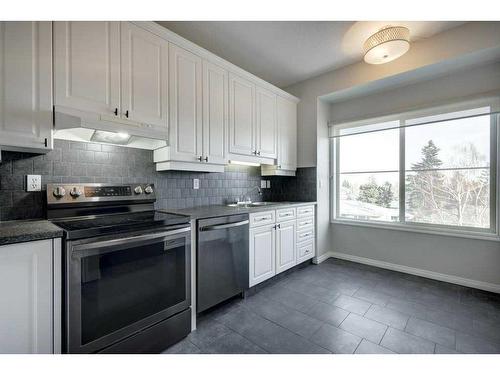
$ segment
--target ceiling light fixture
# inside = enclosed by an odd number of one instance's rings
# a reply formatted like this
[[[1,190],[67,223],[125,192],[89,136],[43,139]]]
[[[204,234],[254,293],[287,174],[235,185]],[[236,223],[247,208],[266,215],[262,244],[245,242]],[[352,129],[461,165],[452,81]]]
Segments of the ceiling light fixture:
[[[395,60],[407,52],[410,47],[410,33],[408,28],[400,26],[386,26],[368,38],[364,44],[364,62],[371,64],[383,64]]]

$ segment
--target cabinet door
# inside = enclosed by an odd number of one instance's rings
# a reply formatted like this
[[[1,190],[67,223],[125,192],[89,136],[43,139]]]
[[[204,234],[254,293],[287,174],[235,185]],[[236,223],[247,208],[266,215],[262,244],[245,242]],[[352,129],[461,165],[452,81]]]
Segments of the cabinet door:
[[[276,111],[276,95],[270,91],[259,88],[256,90],[257,115],[256,127],[257,131],[257,152],[259,156],[270,158],[277,158],[278,137]]]
[[[170,135],[169,140],[171,155],[171,159],[176,161],[201,162],[197,159],[202,155],[202,141],[203,137],[202,126],[202,62],[201,58],[177,46],[170,44],[169,56],[170,82]]]
[[[121,83],[122,87],[121,110],[121,117],[136,122],[160,129],[167,129],[168,123],[168,42],[160,37],[129,22],[121,22]]]
[[[297,166],[297,105],[296,103],[278,96],[277,101],[277,115],[279,138],[278,168],[288,170],[296,170]]]
[[[55,105],[97,114],[111,116],[119,116],[120,106],[120,22],[104,22],[100,21],[88,22],[71,21],[73,22],[54,22],[54,59]]]
[[[53,291],[52,240],[45,240],[18,244],[0,246],[0,298],[2,302],[0,306],[0,353],[53,353]]]
[[[255,112],[255,85],[252,83],[234,74],[230,74],[229,79],[229,151],[232,153],[250,156],[256,151]]]
[[[296,265],[296,248],[295,244],[296,228],[296,220],[285,222],[278,224],[278,228],[276,232],[277,241],[276,242],[276,272],[277,274],[286,270]]]
[[[275,254],[276,250],[275,245],[275,231],[274,224],[265,226],[250,229],[250,254],[249,258],[250,266],[250,278],[249,283],[250,287],[255,285],[274,276],[276,271]]]
[[[52,148],[52,30],[51,22],[0,22],[0,146],[13,149],[31,149],[40,150]]]
[[[208,157],[208,162],[216,164],[227,164],[227,144],[226,140],[227,134],[228,108],[228,74],[226,70],[205,60],[203,63],[203,157]]]

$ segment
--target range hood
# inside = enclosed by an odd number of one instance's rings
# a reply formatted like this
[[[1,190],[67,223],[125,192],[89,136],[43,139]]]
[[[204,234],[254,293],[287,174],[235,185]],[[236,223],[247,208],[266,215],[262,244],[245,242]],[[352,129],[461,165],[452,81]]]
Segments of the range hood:
[[[55,106],[54,109],[54,138],[82,142],[93,142],[111,144],[128,147],[153,150],[166,146],[168,132],[167,128],[163,129],[145,124],[114,117],[101,115]]]

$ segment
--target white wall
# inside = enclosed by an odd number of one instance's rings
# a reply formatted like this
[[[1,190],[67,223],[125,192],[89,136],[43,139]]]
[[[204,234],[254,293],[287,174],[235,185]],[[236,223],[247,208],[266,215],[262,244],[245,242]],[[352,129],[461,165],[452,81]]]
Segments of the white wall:
[[[320,258],[332,252],[342,253],[359,261],[381,262],[408,267],[430,277],[438,277],[492,290],[497,287],[500,293],[500,242],[467,239],[381,229],[329,224],[329,216],[325,210],[329,209],[328,174],[328,142],[325,115],[325,101],[343,100],[343,102],[330,105],[329,119],[338,121],[385,114],[428,105],[440,104],[454,99],[496,90],[500,90],[499,64],[500,38],[500,23],[479,22],[466,24],[413,44],[411,50],[403,57],[390,63],[379,66],[373,66],[360,62],[286,88],[290,92],[301,99],[298,109],[299,166],[317,166],[318,234],[318,254]],[[380,89],[390,90],[380,94]]]
[[[500,292],[500,242],[460,238],[383,229],[334,224],[330,225],[331,245],[330,251],[357,257],[389,263],[464,279],[459,281],[473,286]],[[458,71],[449,75],[378,93],[330,105],[330,120],[336,122],[359,119],[399,112],[421,107],[427,107],[448,102],[455,102],[468,97],[481,95],[483,93],[500,92],[500,62]]]
[[[489,64],[460,70],[453,73],[398,88],[337,103],[333,103],[330,107],[330,121],[337,123],[346,122],[396,113],[454,102],[470,97],[483,95],[490,92],[493,94],[500,89],[500,61]]]
[[[441,74],[475,64],[481,61],[493,61],[498,58],[500,49],[500,22],[470,22],[456,28],[451,29],[424,40],[413,43],[409,52],[400,58],[389,63],[380,65],[370,65],[363,62],[356,63],[321,75],[285,88],[286,91],[300,98],[298,106],[298,167],[305,167],[315,166],[317,153],[317,101],[319,97],[335,95],[355,91],[361,87],[365,90],[372,88],[377,89],[384,85],[399,85],[403,82],[415,81],[423,78]]]
[[[331,235],[329,217],[329,204],[323,202],[329,202],[330,191],[329,176],[329,153],[328,122],[330,114],[330,104],[318,99],[317,104],[318,127],[317,154],[317,201],[323,203],[317,205],[316,220],[316,234],[317,242],[316,244],[317,254],[323,254],[331,250]]]

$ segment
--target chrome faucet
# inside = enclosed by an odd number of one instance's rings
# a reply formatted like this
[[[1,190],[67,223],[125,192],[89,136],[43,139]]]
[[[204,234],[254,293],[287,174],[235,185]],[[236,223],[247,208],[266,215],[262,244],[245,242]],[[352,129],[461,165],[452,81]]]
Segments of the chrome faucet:
[[[240,196],[237,203],[240,204],[246,204],[251,203],[251,198],[250,200],[249,194],[255,190],[257,190],[259,195],[262,195],[262,191],[260,187],[256,186],[247,191],[247,192]]]

